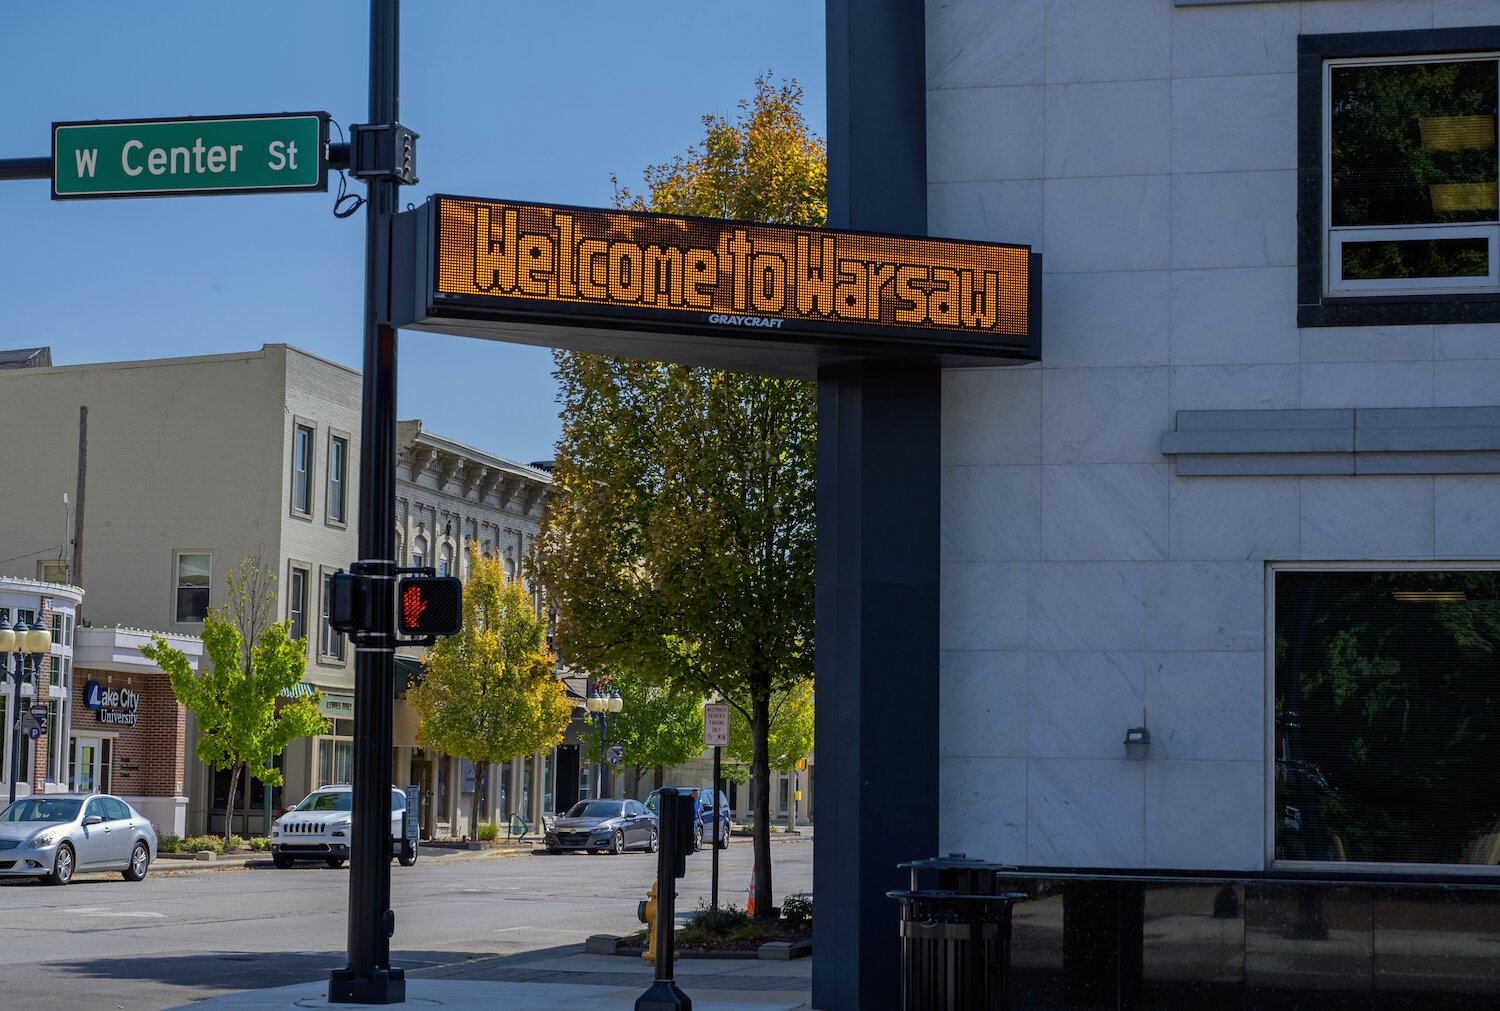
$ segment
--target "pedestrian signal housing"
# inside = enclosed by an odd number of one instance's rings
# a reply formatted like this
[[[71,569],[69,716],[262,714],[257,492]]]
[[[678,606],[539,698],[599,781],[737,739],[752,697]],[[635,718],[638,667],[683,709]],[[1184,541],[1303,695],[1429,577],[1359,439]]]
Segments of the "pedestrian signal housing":
[[[457,633],[462,625],[461,581],[453,576],[408,576],[399,580],[397,598],[397,623],[400,634],[414,636],[449,636]]]

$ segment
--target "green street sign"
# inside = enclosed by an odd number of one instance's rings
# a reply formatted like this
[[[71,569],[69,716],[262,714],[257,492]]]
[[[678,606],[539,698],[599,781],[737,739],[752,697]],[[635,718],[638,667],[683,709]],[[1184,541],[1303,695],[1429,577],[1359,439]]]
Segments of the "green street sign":
[[[327,190],[327,113],[312,113],[53,124],[53,199],[246,193]]]

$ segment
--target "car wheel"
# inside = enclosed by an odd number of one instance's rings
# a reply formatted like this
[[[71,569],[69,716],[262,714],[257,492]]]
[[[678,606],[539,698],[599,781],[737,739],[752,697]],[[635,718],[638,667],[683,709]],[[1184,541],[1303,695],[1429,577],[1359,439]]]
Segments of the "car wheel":
[[[403,840],[398,858],[399,865],[408,867],[412,866],[417,862],[419,845],[415,840],[409,844]]]
[[[53,871],[45,878],[48,884],[57,885],[67,885],[72,877],[76,868],[74,851],[69,844],[64,843],[59,846],[55,859]]]
[[[274,867],[280,869],[288,869],[292,867],[294,863],[293,858],[282,854],[273,852],[271,859]]]
[[[696,824],[695,828],[693,848],[692,852],[697,852],[703,848],[704,832],[701,821]]]
[[[656,853],[659,849],[659,832],[657,828],[652,828],[646,853]]]
[[[331,857],[326,859],[327,866],[333,869],[338,869],[342,867],[345,862],[344,858]]]
[[[147,875],[149,864],[149,851],[147,845],[143,842],[137,842],[132,851],[130,861],[122,873],[125,880],[135,882],[143,880]]]
[[[616,830],[611,838],[611,844],[607,852],[611,855],[620,855],[624,850],[624,835],[622,830]]]
[[[718,846],[719,849],[727,849],[729,844],[729,826],[726,824],[720,827],[721,829]]]

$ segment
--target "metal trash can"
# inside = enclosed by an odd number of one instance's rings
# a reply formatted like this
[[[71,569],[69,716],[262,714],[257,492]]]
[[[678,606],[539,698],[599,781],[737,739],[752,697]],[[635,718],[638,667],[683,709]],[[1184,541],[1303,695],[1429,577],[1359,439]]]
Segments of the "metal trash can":
[[[900,865],[911,872],[911,889],[887,893],[901,903],[900,918],[902,1011],[1010,1011],[1010,981],[1011,906],[1028,897],[1025,893],[997,891],[997,873],[1015,868],[970,859],[959,853]]]

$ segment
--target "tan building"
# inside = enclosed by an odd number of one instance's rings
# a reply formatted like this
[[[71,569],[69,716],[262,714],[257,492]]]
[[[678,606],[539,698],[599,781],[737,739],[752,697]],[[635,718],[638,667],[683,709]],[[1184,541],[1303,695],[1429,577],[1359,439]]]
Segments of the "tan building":
[[[438,436],[424,429],[420,421],[399,422],[396,513],[397,556],[404,565],[436,567],[438,573],[469,577],[466,544],[477,544],[483,556],[501,559],[508,579],[523,577],[522,565],[539,532],[550,476],[545,470],[511,461]],[[420,815],[424,836],[467,836],[474,792],[480,793],[480,820],[501,822],[519,813],[531,827],[578,797],[580,769],[576,724],[561,745],[550,751],[483,769],[456,757],[427,752],[416,745],[416,713],[398,698],[394,723],[395,783],[417,785],[421,791]],[[419,650],[402,650],[397,669],[419,677]],[[543,596],[533,587],[533,604],[543,614]]]
[[[308,640],[306,684],[325,693],[330,735],[294,743],[284,755],[285,789],[267,793],[253,783],[248,828],[261,830],[266,814],[322,783],[349,779],[342,760],[352,739],[352,650],[322,622],[323,580],[356,557],[355,519],[361,379],[358,372],[289,346],[273,344],[245,353],[146,361],[0,369],[0,424],[12,445],[28,447],[28,479],[7,486],[6,523],[0,526],[0,553],[12,571],[87,587],[86,622],[161,631],[175,637],[196,637],[207,608],[225,602],[225,574],[244,557],[260,554],[277,573],[278,613]],[[166,777],[183,797],[188,831],[220,831],[227,773],[215,779],[193,753],[194,728],[187,718],[184,775]],[[130,645],[113,642],[98,647],[121,671],[101,670],[128,676]],[[78,508],[76,529],[70,524],[70,508]]]

